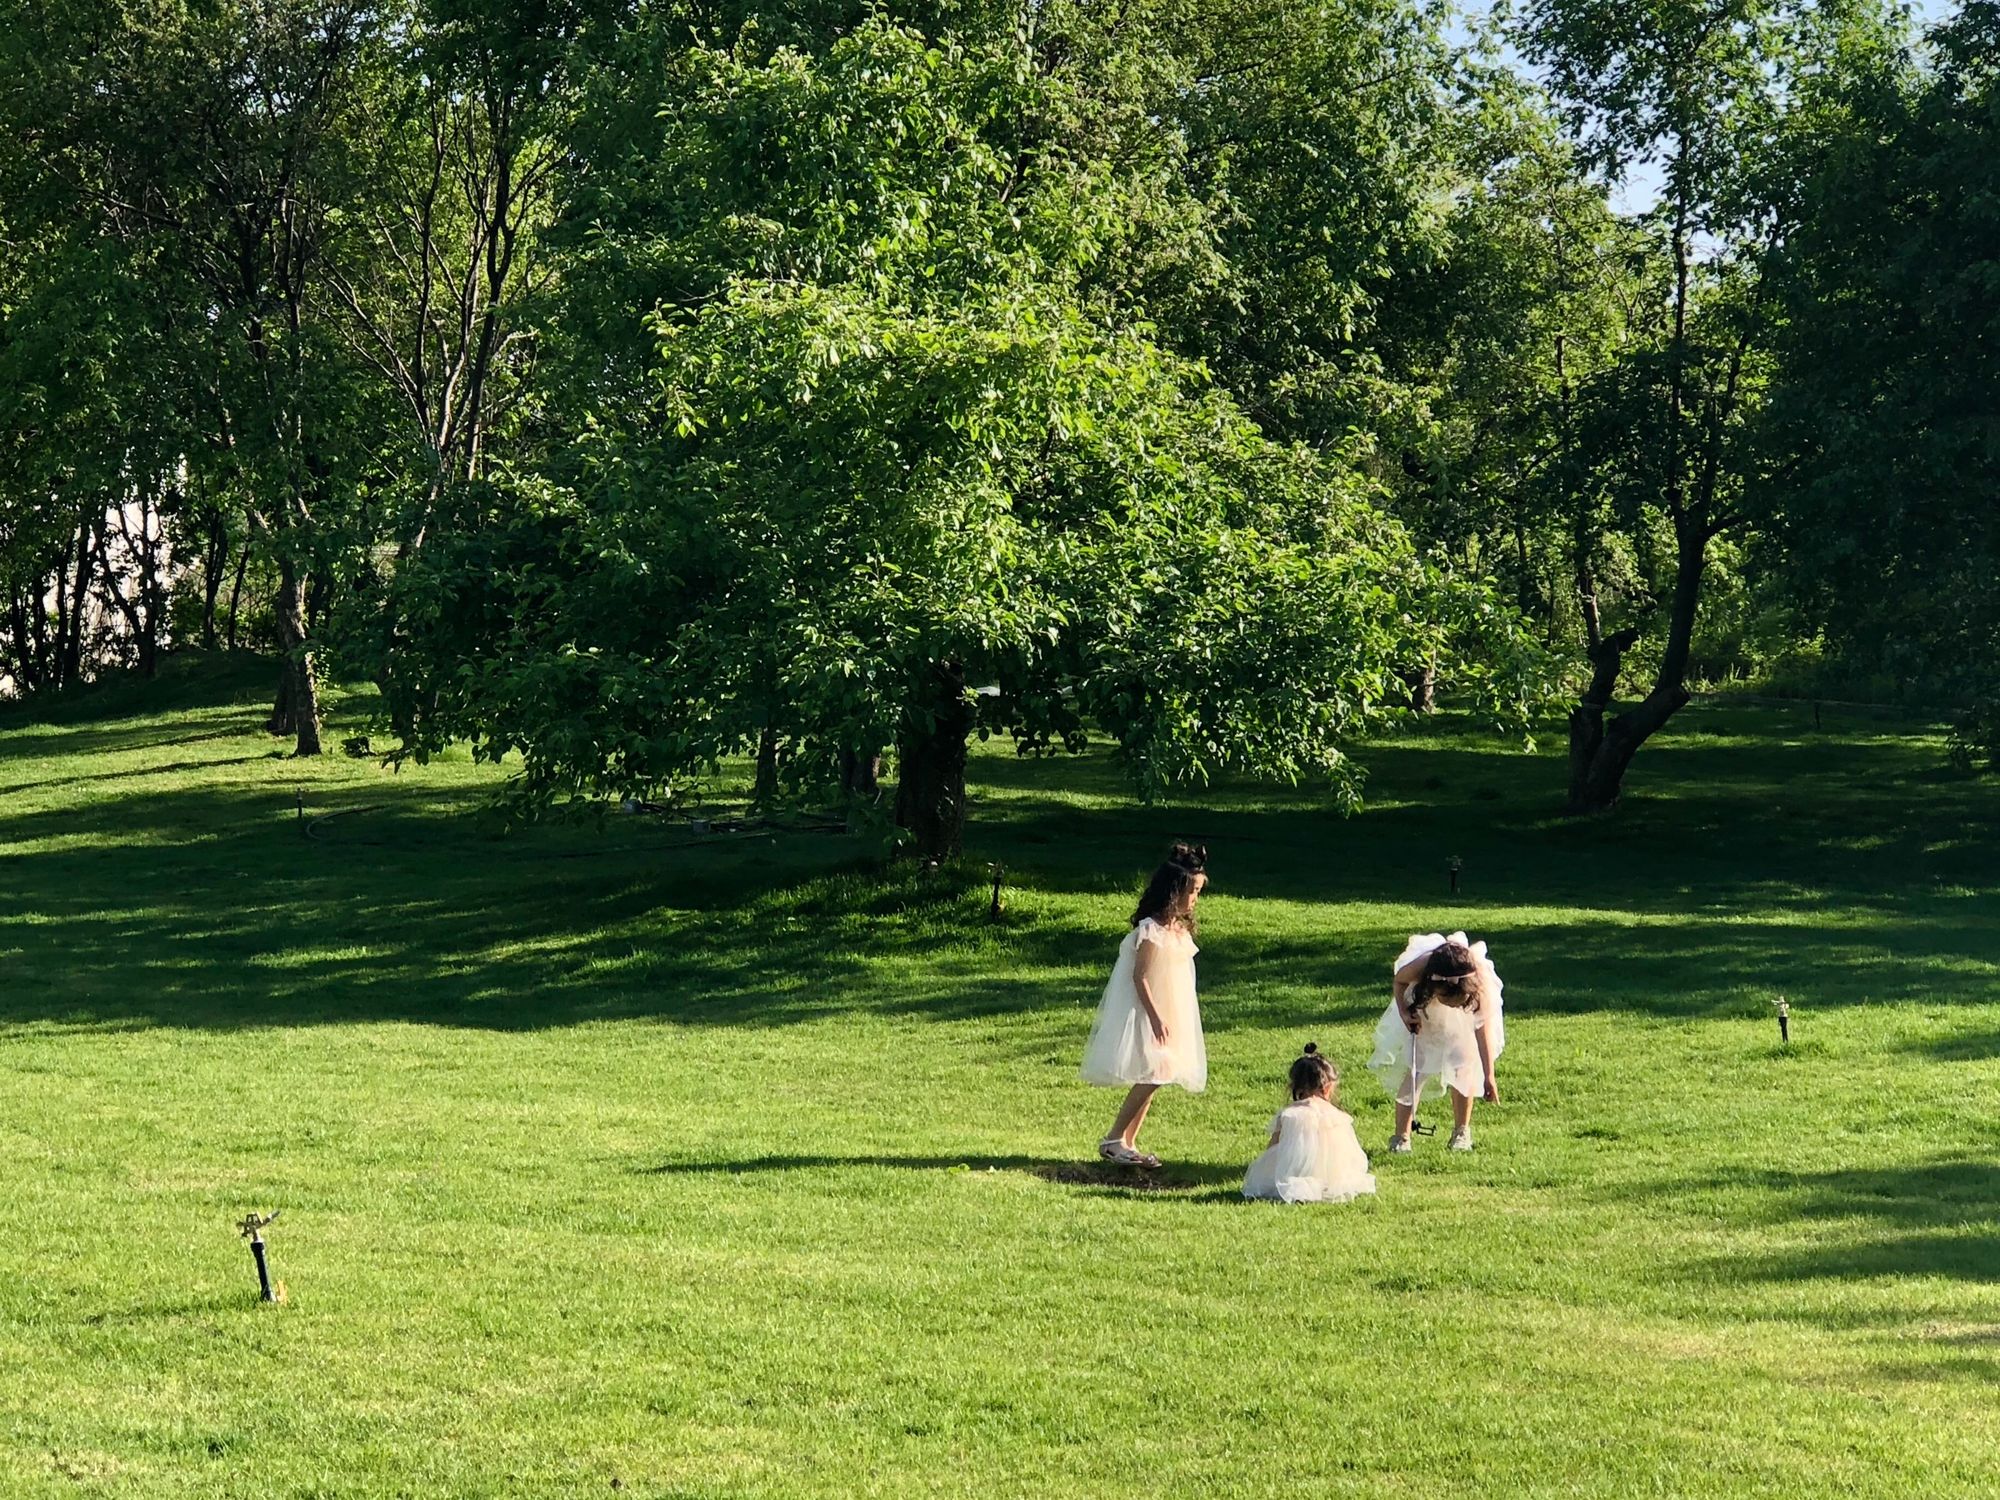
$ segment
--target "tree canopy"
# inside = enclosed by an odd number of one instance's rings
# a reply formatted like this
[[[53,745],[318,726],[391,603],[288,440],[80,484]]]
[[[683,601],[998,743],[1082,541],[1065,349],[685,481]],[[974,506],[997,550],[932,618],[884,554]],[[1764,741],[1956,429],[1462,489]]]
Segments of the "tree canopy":
[[[896,823],[930,857],[958,846],[967,739],[1001,733],[1032,753],[1108,738],[1147,795],[1239,770],[1310,780],[1351,802],[1354,740],[1445,697],[1515,726],[1569,695],[1572,810],[1613,806],[1634,758],[1704,680],[1799,659],[1921,683],[1964,715],[1968,744],[1993,742],[1991,237],[1994,7],[1980,0],[1922,44],[1872,4],[1537,1],[1474,36],[1411,0],[757,6],[582,0],[499,8],[444,0],[6,0],[0,26],[0,541],[0,670],[12,692],[48,691],[191,641],[269,646],[285,663],[271,725],[316,752],[320,662],[375,680],[402,755],[460,742],[521,760],[524,804],[680,788],[729,755],[757,756],[760,796],[872,793],[878,761],[897,769]],[[1614,186],[1654,177],[1657,198],[1619,211]]]
[[[1775,573],[1803,600],[1809,617],[1849,662],[1876,669],[1959,711],[1963,749],[1991,756],[2000,744],[2000,400],[2000,6],[1975,4],[1933,36],[1935,63],[1924,68],[1903,48],[1863,56],[1826,82],[1825,128],[1800,174],[1800,228],[1787,245],[1779,276],[1785,319],[1773,405],[1771,443],[1781,478],[1769,500],[1778,519]]]

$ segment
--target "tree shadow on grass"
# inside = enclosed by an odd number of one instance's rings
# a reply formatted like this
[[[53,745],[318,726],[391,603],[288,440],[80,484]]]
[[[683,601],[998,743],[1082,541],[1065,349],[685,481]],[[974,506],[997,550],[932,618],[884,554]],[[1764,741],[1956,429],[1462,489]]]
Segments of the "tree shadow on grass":
[[[1935,1383],[1948,1379],[1972,1381],[1989,1387],[2000,1381],[2000,1355],[1961,1354],[1922,1361],[1908,1361],[1870,1366],[1870,1375],[1911,1383]]]
[[[1904,1044],[1904,1050],[1918,1053],[1940,1062],[1983,1061],[2000,1057],[2000,1029],[1987,1029],[1938,1038],[1913,1040]]]
[[[924,1155],[877,1154],[841,1156],[807,1155],[773,1155],[731,1160],[672,1161],[634,1170],[657,1176],[732,1176],[826,1170],[869,1169],[903,1170],[961,1175],[991,1172],[1021,1172],[1052,1184],[1145,1196],[1166,1195],[1201,1200],[1240,1197],[1243,1167],[1171,1161],[1156,1169],[1124,1167],[1110,1163],[1012,1154]],[[1222,1191],[1223,1185],[1235,1183],[1239,1192]]]
[[[1877,1169],[1847,1169],[1818,1173],[1767,1171],[1738,1174],[1747,1182],[1778,1195],[1783,1215],[1816,1219],[1873,1219],[1909,1229],[2000,1222],[2000,1163],[1978,1157],[1942,1158],[1921,1164]]]
[[[1664,1198],[1748,1188],[1769,1197],[1759,1217],[1767,1224],[1805,1223],[1812,1226],[1808,1241],[1779,1250],[1710,1258],[1694,1268],[1721,1284],[1928,1277],[1975,1283],[2000,1282],[2000,1165],[1986,1159],[1948,1158],[1911,1166],[1812,1173],[1740,1170],[1652,1185],[1648,1192]]]
[[[57,750],[213,745],[214,760],[177,760],[178,788],[121,781],[73,807],[0,805],[0,961],[8,966],[0,1023],[229,1028],[380,1020],[515,1030],[631,1016],[720,1025],[777,1025],[857,1012],[963,1021],[1037,1011],[1085,1025],[1145,863],[1176,833],[1208,834],[1219,873],[1201,963],[1214,1028],[1339,1024],[1378,1012],[1388,963],[1411,926],[1468,927],[1492,939],[1516,1015],[1627,1011],[1664,1017],[1708,1015],[1770,988],[1774,956],[1812,948],[1814,985],[1800,1011],[1905,998],[1984,1002],[2000,958],[2000,922],[1971,906],[1983,883],[1942,893],[1918,845],[1995,824],[2000,800],[1966,787],[1918,821],[1896,799],[1921,763],[1896,741],[1786,749],[1750,740],[1647,752],[1677,795],[1617,821],[1553,824],[1534,812],[1552,764],[1444,737],[1383,747],[1379,809],[1343,820],[1305,794],[1261,785],[1223,786],[1204,806],[1162,810],[1131,805],[1107,755],[1047,763],[981,754],[972,767],[980,793],[967,869],[931,880],[905,865],[884,874],[856,841],[816,834],[772,843],[693,839],[635,819],[495,836],[473,815],[478,789],[412,772],[314,787],[323,838],[299,838],[288,772],[241,773],[242,735],[163,735],[160,721],[127,720],[48,737]],[[1000,923],[987,922],[983,861],[1006,863],[1015,906]],[[1463,854],[1472,887],[1456,904],[1443,899],[1445,853]],[[1839,795],[1815,815],[1770,810],[1771,796],[1809,803],[1815,777]],[[1870,802],[1845,785],[1879,769],[1884,790]],[[1846,848],[1893,832],[1897,854]],[[1839,889],[1840,921],[1821,923],[1827,887]],[[1291,902],[1276,936],[1260,902]],[[231,784],[201,784],[198,771],[234,767]],[[0,776],[21,735],[0,733]],[[1237,915],[1257,916],[1255,937],[1235,936]],[[1508,902],[1505,932],[1482,920]],[[76,758],[79,784],[103,775]]]
[[[1772,1256],[1751,1269],[1751,1274],[1774,1280],[1792,1280],[1800,1278],[1859,1280],[1899,1277],[1933,1277],[1965,1282],[2000,1283],[2000,1232],[1939,1232],[1822,1245],[1806,1252]]]
[[[682,853],[635,847],[588,849],[537,837],[410,848],[327,849],[296,837],[281,801],[249,811],[235,794],[181,792],[121,799],[129,842],[77,847],[77,834],[100,814],[0,819],[0,833],[47,841],[12,861],[18,879],[0,891],[0,950],[13,949],[0,1020],[156,1024],[209,1028],[383,1020],[515,1030],[642,1015],[696,1024],[781,1024],[855,1012],[960,1020],[1073,1007],[1080,1025],[1097,996],[1119,931],[1073,911],[1029,909],[989,924],[978,876],[929,883],[907,868],[883,875],[843,841]],[[1797,948],[1801,930],[1788,920],[1585,923],[1566,912],[1490,934],[1516,1015],[1629,1011],[1666,1017],[1710,1015],[1770,986],[1771,955]],[[1295,934],[1238,938],[1219,920],[1203,935],[1202,986],[1217,997],[1210,1028],[1346,1024],[1378,1012],[1386,962],[1405,936],[1401,927],[1337,927],[1330,914]],[[1986,999],[1981,967],[2000,957],[2000,924],[1893,912],[1815,936],[1814,994],[1792,996],[1799,1012],[1899,998]]]
[[[262,763],[271,759],[270,753],[266,752],[228,757],[131,766],[118,770],[52,777],[39,781],[0,786],[0,796],[12,797],[47,788],[61,786],[81,787],[96,784],[135,780],[148,777],[161,777]],[[232,731],[215,738],[238,738],[238,734]]]
[[[215,727],[189,733],[170,733],[161,738],[156,725],[137,733],[129,725],[87,729],[56,729],[10,728],[0,724],[0,754],[9,760],[76,757],[105,753],[135,753],[149,750],[184,747],[226,740],[241,742],[258,731],[254,716],[245,712],[216,711],[188,715],[190,721],[212,723]],[[289,740],[259,734],[262,752],[247,759],[269,759],[274,752],[282,753]],[[81,779],[57,777],[40,782],[4,787],[9,793]]]

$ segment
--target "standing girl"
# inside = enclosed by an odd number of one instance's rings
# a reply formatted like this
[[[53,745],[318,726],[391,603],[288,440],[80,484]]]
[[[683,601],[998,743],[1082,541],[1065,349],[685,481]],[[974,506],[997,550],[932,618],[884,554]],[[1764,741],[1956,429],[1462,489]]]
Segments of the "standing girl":
[[[1108,1161],[1156,1168],[1160,1158],[1137,1150],[1136,1138],[1157,1089],[1173,1083],[1195,1093],[1205,1088],[1207,1063],[1195,986],[1193,909],[1206,883],[1206,847],[1177,844],[1149,882],[1135,912],[1102,997],[1084,1055],[1081,1077],[1093,1085],[1130,1087],[1109,1134],[1099,1143],[1099,1154]]]
[[[1374,1052],[1368,1065],[1395,1099],[1395,1123],[1388,1150],[1407,1153],[1412,1120],[1428,1085],[1440,1084],[1451,1098],[1455,1125],[1448,1144],[1452,1150],[1472,1150],[1471,1121],[1474,1099],[1499,1100],[1493,1067],[1504,1046],[1501,981],[1487,955],[1485,942],[1470,943],[1465,933],[1414,935],[1395,963],[1391,1002],[1376,1029]]]

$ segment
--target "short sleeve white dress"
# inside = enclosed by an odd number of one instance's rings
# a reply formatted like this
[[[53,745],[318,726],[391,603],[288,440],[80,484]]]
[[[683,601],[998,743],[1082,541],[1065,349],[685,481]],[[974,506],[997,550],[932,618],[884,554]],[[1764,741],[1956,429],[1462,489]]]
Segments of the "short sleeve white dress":
[[[1466,1009],[1434,1003],[1426,1007],[1417,1035],[1412,1037],[1393,999],[1376,1027],[1373,1052],[1368,1067],[1400,1104],[1417,1106],[1432,1083],[1476,1099],[1485,1093],[1486,1075],[1479,1055],[1477,1032],[1485,1030],[1490,1056],[1497,1061],[1505,1045],[1501,982],[1487,954],[1486,942],[1471,942],[1464,933],[1414,935],[1392,966],[1392,974],[1450,941],[1469,947],[1482,978],[1483,1003]]]
[[[1291,1104],[1276,1115],[1272,1127],[1278,1139],[1251,1163],[1242,1191],[1245,1198],[1300,1202],[1344,1202],[1376,1190],[1375,1179],[1353,1128],[1352,1117],[1323,1098],[1315,1097]]]
[[[1145,918],[1135,925],[1122,939],[1114,969],[1102,995],[1084,1055],[1081,1076],[1089,1084],[1125,1087],[1136,1083],[1173,1084],[1197,1093],[1206,1087],[1207,1060],[1196,993],[1194,959],[1198,949],[1186,928]],[[1158,946],[1150,974],[1153,997],[1169,1032],[1165,1043],[1157,1042],[1139,1002],[1134,982],[1136,955],[1141,943]]]

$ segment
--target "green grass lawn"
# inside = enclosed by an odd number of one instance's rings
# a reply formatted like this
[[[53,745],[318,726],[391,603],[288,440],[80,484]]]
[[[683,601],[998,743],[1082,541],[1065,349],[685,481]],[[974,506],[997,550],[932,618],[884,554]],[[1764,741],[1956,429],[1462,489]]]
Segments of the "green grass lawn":
[[[1943,772],[1938,740],[1858,717],[1699,707],[1641,759],[1618,817],[1574,825],[1552,817],[1561,765],[1450,727],[1369,750],[1370,809],[1343,821],[1306,792],[1240,785],[1171,809],[1132,805],[1108,756],[1028,763],[992,746],[977,756],[972,860],[1006,863],[1010,905],[995,926],[974,883],[877,875],[841,835],[692,835],[643,816],[501,833],[485,812],[496,775],[459,760],[396,773],[345,756],[293,763],[256,729],[265,674],[222,665],[0,721],[0,1491],[11,1496],[922,1496],[1777,1496],[1992,1495],[2000,1435],[2000,786]],[[1116,1100],[1073,1080],[1091,1011],[1144,869],[1176,834],[1211,844],[1200,971],[1213,1079],[1204,1096],[1164,1093],[1145,1139],[1170,1165],[1144,1183],[1089,1160]],[[1392,957],[1410,930],[1462,926],[1490,939],[1509,997],[1503,1105],[1479,1112],[1475,1154],[1383,1157],[1387,1100],[1361,1067]],[[1245,1205],[1235,1192],[1305,1039],[1339,1061],[1381,1193],[1346,1207]],[[262,1309],[235,1218],[277,1206],[272,1257],[290,1304]],[[1779,1050],[1771,1001],[1793,1002],[1794,1046]],[[359,697],[338,707],[332,741],[360,726]],[[1465,894],[1446,896],[1448,856],[1465,859]]]

